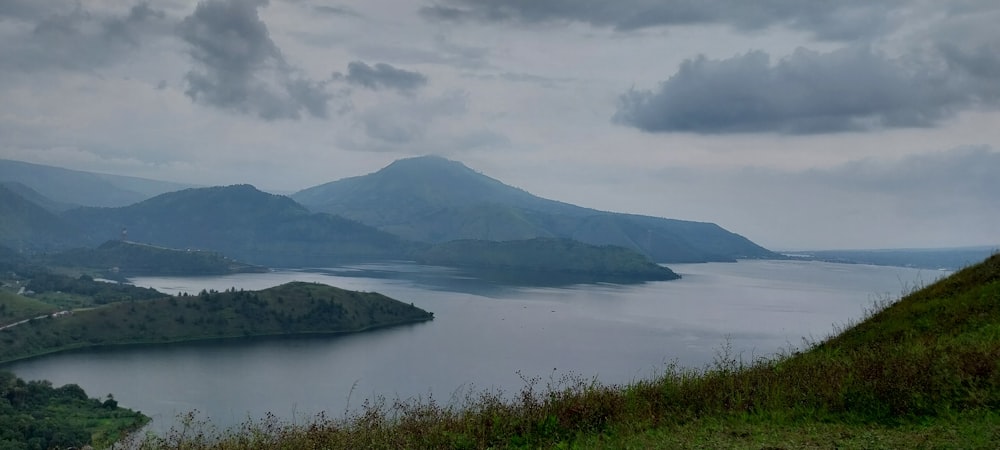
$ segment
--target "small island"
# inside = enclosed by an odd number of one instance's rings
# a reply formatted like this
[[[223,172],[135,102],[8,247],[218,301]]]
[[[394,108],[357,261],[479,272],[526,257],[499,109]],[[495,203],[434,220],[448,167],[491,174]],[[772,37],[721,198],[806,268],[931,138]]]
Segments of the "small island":
[[[261,336],[350,333],[391,326],[433,320],[432,313],[377,293],[351,291],[316,283],[294,282],[258,291],[229,290],[224,292],[204,291],[197,295],[163,296],[157,299],[121,301],[87,309],[66,310],[0,328],[0,363],[72,349],[118,345],[162,343]]]
[[[597,246],[569,239],[549,238],[533,238],[535,239],[508,241],[458,240],[434,245],[414,254],[414,258],[421,263],[470,269],[478,274],[493,277],[500,275],[515,279],[566,280],[577,282],[634,282],[675,280],[681,277],[669,269],[656,264],[640,253],[623,247],[613,246]]]

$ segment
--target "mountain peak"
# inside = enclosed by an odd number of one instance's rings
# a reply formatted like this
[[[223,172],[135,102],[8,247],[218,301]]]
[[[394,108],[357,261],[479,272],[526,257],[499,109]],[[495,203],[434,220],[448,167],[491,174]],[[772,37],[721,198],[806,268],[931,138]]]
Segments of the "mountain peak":
[[[737,258],[772,257],[772,253],[741,237],[712,224],[603,212],[538,197],[473,170],[461,163],[436,156],[423,156],[398,160],[378,171],[367,175],[343,179],[306,189],[291,196],[310,210],[340,215],[408,239],[429,242],[441,242],[458,239],[475,239],[499,241],[547,237],[569,238],[595,245],[615,245],[636,250],[662,262],[730,261]]]

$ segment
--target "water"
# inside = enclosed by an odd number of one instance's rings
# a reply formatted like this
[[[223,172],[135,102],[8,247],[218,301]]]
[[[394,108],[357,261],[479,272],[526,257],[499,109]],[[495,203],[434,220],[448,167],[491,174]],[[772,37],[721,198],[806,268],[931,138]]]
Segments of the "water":
[[[231,288],[260,289],[295,280],[321,282],[349,289],[380,292],[436,313],[434,321],[344,336],[296,338],[268,338],[77,351],[15,363],[5,367],[25,379],[49,379],[56,385],[76,382],[95,398],[112,392],[121,405],[140,410],[154,418],[152,429],[163,432],[176,424],[177,416],[193,410],[223,428],[271,413],[287,421],[302,421],[322,411],[333,417],[357,408],[368,397],[433,398],[440,403],[458,401],[466,392],[492,388],[515,394],[524,384],[523,378],[540,377],[543,383],[569,373],[610,383],[625,383],[654,375],[669,362],[696,368],[709,364],[727,341],[747,361],[801,345],[804,338],[819,339],[831,333],[836,325],[858,318],[873,301],[938,278],[943,272],[902,268],[787,261],[747,261],[734,264],[719,263],[671,266],[684,279],[633,285],[578,285],[566,287],[513,287],[469,277],[448,269],[401,264],[369,265],[310,271],[291,271],[211,277],[143,277],[132,281],[170,293]]]

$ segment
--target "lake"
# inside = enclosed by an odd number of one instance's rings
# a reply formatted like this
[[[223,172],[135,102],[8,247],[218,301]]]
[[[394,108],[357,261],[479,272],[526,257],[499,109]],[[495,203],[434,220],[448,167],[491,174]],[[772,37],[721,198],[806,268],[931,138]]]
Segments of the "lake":
[[[746,361],[803,345],[803,338],[818,340],[830,334],[836,326],[858,319],[872,302],[930,282],[948,273],[904,268],[794,261],[744,261],[737,263],[670,265],[683,279],[632,285],[607,284],[517,287],[471,277],[450,269],[406,264],[372,264],[324,269],[208,277],[141,277],[132,282],[170,293],[198,293],[201,289],[262,289],[295,280],[318,282],[349,289],[378,292],[436,313],[434,321],[342,336],[250,339],[76,351],[14,363],[3,367],[26,379],[47,379],[58,385],[76,382],[95,398],[112,393],[122,406],[138,409],[154,418],[152,429],[163,432],[175,424],[178,415],[193,411],[223,428],[271,413],[286,421],[302,421],[322,411],[335,417],[358,407],[367,398],[433,398],[440,403],[454,402],[468,392],[488,389],[516,393],[524,386],[524,378],[540,377],[542,386],[569,373],[607,383],[624,383],[653,376],[670,362],[689,367],[709,365],[727,342]]]

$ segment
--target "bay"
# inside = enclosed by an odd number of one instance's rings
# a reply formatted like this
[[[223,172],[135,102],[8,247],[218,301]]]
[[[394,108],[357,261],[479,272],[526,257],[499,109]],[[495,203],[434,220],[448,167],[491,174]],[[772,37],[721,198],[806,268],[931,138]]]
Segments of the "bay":
[[[791,261],[742,261],[738,263],[671,265],[683,279],[631,285],[513,286],[472,277],[450,269],[399,263],[207,277],[141,277],[131,281],[169,293],[197,293],[203,289],[261,289],[292,281],[312,281],[360,291],[376,291],[436,313],[434,321],[349,335],[251,339],[98,349],[64,353],[13,363],[4,367],[25,379],[47,379],[58,385],[76,382],[92,396],[114,395],[121,405],[140,410],[155,419],[150,429],[162,433],[178,423],[179,416],[191,412],[223,429],[270,413],[288,422],[302,422],[321,412],[334,417],[357,410],[365,399],[431,398],[440,403],[459,403],[467,393],[490,389],[515,394],[533,377],[543,386],[570,375],[611,383],[625,383],[654,376],[669,363],[699,368],[711,363],[727,345],[735,355],[747,361],[802,347],[805,341],[823,339],[838,326],[860,318],[873,301],[893,297],[948,273],[893,267]]]

